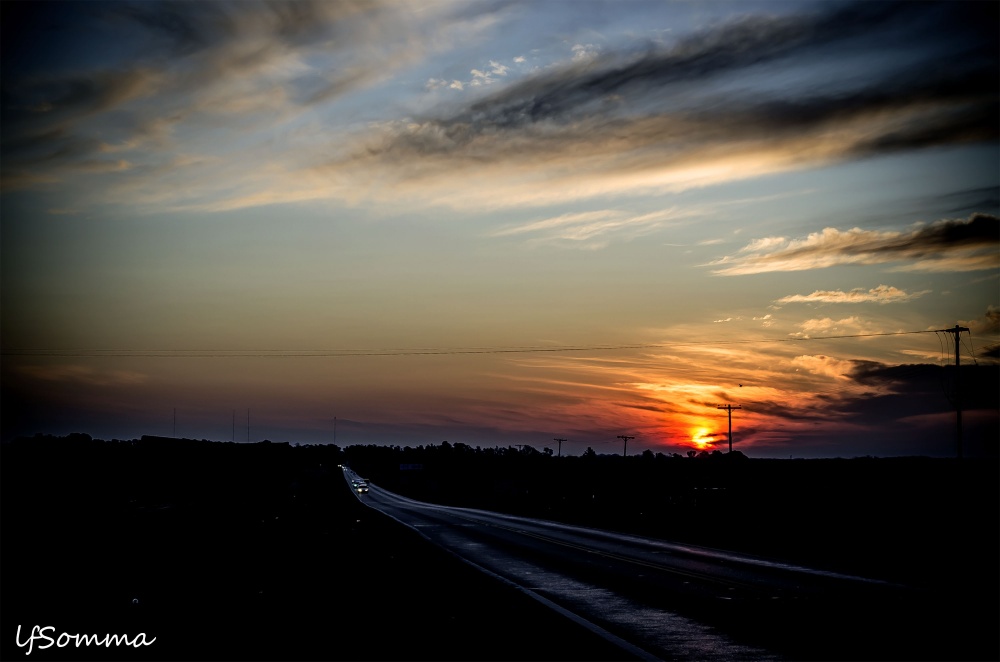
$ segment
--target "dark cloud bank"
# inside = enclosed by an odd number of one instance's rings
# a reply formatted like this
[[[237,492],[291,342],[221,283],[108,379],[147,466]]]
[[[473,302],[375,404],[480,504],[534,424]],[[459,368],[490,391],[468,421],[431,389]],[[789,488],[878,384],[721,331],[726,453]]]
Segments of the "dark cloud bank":
[[[896,118],[877,134],[860,137],[844,148],[843,158],[946,145],[997,140],[1000,111],[997,100],[997,36],[983,25],[996,25],[996,6],[973,3],[863,3],[822,5],[820,12],[778,17],[748,17],[685,37],[666,47],[651,45],[640,53],[614,53],[538,75],[505,88],[453,114],[424,118],[421,130],[400,134],[373,151],[413,157],[449,154],[484,155],[501,158],[510,150],[532,149],[522,142],[504,143],[499,137],[532,136],[540,152],[610,141],[616,149],[658,148],[657,158],[683,156],[689,149],[749,140],[804,137],[855,120],[888,114]],[[793,84],[779,90],[751,95],[714,86],[775,68],[803,73],[808,67],[846,55],[891,63],[872,72],[849,71],[831,85]]]

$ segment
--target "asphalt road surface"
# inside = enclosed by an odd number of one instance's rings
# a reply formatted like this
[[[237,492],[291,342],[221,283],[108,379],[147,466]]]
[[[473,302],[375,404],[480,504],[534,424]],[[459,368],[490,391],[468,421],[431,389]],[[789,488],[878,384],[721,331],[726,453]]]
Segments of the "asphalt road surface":
[[[965,637],[958,598],[883,581],[719,550],[484,511],[422,503],[370,485],[367,492],[356,494],[362,502],[410,527],[467,562],[514,585],[545,604],[619,645],[631,658],[664,660],[880,659],[955,659]],[[344,477],[349,481],[359,478],[346,468]]]

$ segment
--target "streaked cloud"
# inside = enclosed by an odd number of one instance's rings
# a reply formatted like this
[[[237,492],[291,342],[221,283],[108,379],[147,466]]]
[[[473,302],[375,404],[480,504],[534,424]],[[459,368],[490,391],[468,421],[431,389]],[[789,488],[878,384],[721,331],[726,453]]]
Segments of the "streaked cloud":
[[[807,295],[789,295],[778,299],[773,303],[781,305],[792,303],[878,303],[882,304],[904,302],[920,297],[930,292],[930,290],[908,293],[896,287],[883,285],[867,290],[860,288],[856,288],[849,291],[831,290],[819,290]]]
[[[839,380],[844,380],[848,379],[851,372],[854,368],[854,363],[850,361],[831,357],[823,355],[802,355],[795,358],[792,362],[794,366],[802,368],[813,374],[829,377]]]
[[[333,116],[303,120],[307,113],[383,83],[437,51],[465,42],[496,26],[504,7],[379,2],[195,3],[98,4],[85,18],[99,29],[128,28],[145,49],[141,58],[113,67],[67,70],[56,76],[20,75],[5,82],[4,186],[36,186],[43,174],[60,178],[85,168],[93,154],[114,145],[134,167],[120,175],[113,201],[123,204],[171,199],[173,208],[223,210],[306,200],[439,205],[463,209],[538,206],[628,194],[665,194],[884,153],[995,140],[998,134],[993,43],[971,8],[950,10],[937,5],[878,3],[803,6],[802,13],[737,17],[668,42],[652,41],[639,46],[574,44],[573,56],[503,84],[516,60],[485,58],[465,82],[452,76],[432,78],[419,90],[486,88],[497,91],[471,97],[464,106],[445,105],[417,111],[405,122],[330,125]],[[746,94],[737,81],[773,67],[795,68],[840,47],[875,52],[904,28],[910,44],[929,39],[934,48],[906,50],[866,75],[839,79],[825,89],[793,83]],[[233,161],[227,171],[171,168],[171,182],[159,175],[177,153],[210,150]],[[212,146],[197,139],[206,121],[218,128]],[[266,158],[271,174],[265,181],[255,177],[255,168]],[[99,127],[95,120],[115,112],[114,128]],[[947,70],[926,65],[946,58],[953,65]],[[276,128],[286,137],[275,145]],[[920,268],[944,268],[939,261]]]
[[[878,327],[857,316],[852,316],[836,320],[828,317],[824,318],[817,318],[806,320],[798,324],[801,331],[790,334],[791,336],[799,338],[808,338],[827,335],[855,335],[877,333],[881,332]]]
[[[989,305],[985,314],[975,319],[961,321],[959,325],[968,327],[970,331],[978,336],[982,335],[986,336],[1000,334],[1000,306],[991,304]]]
[[[943,366],[927,364],[911,364],[889,365],[873,361],[856,361],[848,376],[851,380],[868,389],[868,393],[876,392],[883,397],[859,398],[844,403],[844,409],[863,411],[887,407],[901,417],[900,412],[916,415],[928,413],[928,409],[951,413],[954,405],[942,394],[943,383],[946,379]],[[963,407],[970,409],[996,410],[1000,386],[1000,365],[967,365],[963,375]],[[901,401],[908,398],[916,401],[906,406]],[[928,407],[929,402],[934,402],[934,406]]]
[[[608,235],[613,234],[618,238],[633,238],[656,230],[679,220],[699,215],[699,210],[672,208],[654,212],[637,214],[619,210],[597,210],[586,212],[564,214],[523,224],[511,226],[493,232],[492,236],[529,235],[534,243],[543,242],[549,243],[559,241],[573,244],[581,248],[599,248],[607,245]]]
[[[41,181],[38,171],[57,181],[83,169],[99,152],[126,152],[137,166],[122,190],[150,190],[162,185],[148,171],[169,165],[176,151],[242,155],[244,173],[252,170],[252,151],[267,143],[275,161],[272,131],[281,127],[292,135],[307,112],[383,81],[449,40],[475,38],[476,26],[489,26],[490,11],[472,17],[455,14],[451,3],[313,2],[304,0],[295,2],[129,3],[89,3],[42,21],[27,21],[31,30],[10,47],[13,61],[30,60],[16,51],[49,42],[62,31],[74,30],[98,52],[104,35],[118,35],[123,58],[113,63],[87,59],[86,63],[70,62],[43,74],[29,68],[4,72],[3,186],[25,188]],[[233,191],[240,175],[228,179],[198,171],[171,173],[203,188],[218,204]],[[298,170],[292,151],[279,157],[287,171]],[[412,31],[416,13],[429,27],[423,34]],[[279,199],[277,189],[265,199]],[[201,139],[211,129],[211,142]]]
[[[906,232],[867,230],[856,228],[845,231],[830,227],[801,239],[773,237],[753,241],[735,254],[710,263],[718,268],[713,273],[726,276],[755,274],[778,271],[799,271],[845,265],[903,263],[894,265],[893,271],[971,271],[997,268],[1000,264],[1000,218],[986,214],[975,214],[965,220],[944,220]]]
[[[673,192],[903,150],[995,140],[998,132],[995,87],[983,34],[968,41],[941,39],[939,20],[962,25],[963,19],[929,6],[859,3],[798,15],[738,20],[683,38],[667,47],[651,46],[642,52],[608,51],[581,62],[550,68],[518,81],[451,114],[429,114],[365,140],[349,157],[330,160],[324,167],[331,180],[376,170],[393,181],[395,194],[460,208],[538,205],[629,193]],[[881,46],[878,35],[896,31],[902,22],[919,34],[934,35],[936,46],[958,58],[960,70],[939,75],[923,61],[893,60],[894,69],[842,81],[837,92],[821,92],[810,86],[786,87],[748,95],[731,91],[732,77],[800,57],[816,57],[834,45],[849,42],[861,49]],[[457,175],[470,184],[457,192],[450,184]],[[694,79],[703,84],[694,92]]]
[[[148,379],[147,375],[135,371],[98,369],[91,366],[76,364],[54,364],[52,365],[26,365],[18,367],[17,371],[29,379],[46,382],[77,384],[93,387],[124,386],[132,386],[145,383]]]

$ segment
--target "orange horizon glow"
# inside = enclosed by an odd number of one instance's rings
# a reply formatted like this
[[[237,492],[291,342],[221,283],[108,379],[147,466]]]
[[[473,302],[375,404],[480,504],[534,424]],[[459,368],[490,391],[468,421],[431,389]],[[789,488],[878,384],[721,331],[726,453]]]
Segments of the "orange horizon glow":
[[[707,427],[703,427],[693,428],[691,434],[691,442],[694,447],[699,450],[706,450],[710,448],[715,441],[714,436]]]

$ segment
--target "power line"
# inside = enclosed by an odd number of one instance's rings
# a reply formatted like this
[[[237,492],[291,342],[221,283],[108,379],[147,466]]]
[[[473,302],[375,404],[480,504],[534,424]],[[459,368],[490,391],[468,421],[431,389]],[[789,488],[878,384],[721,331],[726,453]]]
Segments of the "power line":
[[[729,452],[732,453],[732,411],[735,409],[742,409],[741,405],[725,404],[727,405],[717,405],[717,409],[726,409],[728,413],[729,429],[728,435],[729,447]]]
[[[561,444],[569,440],[562,438],[553,438],[553,440],[557,441],[559,445],[558,456],[561,457]]]
[[[152,349],[91,349],[75,350],[27,348],[1,350],[0,356],[23,357],[96,358],[130,357],[135,358],[330,358],[396,356],[414,356],[582,352],[665,348],[693,346],[800,342],[919,334],[940,332],[933,330],[922,330],[823,336],[809,336],[786,338],[768,338],[695,342],[677,342],[564,346],[553,347],[545,346],[448,348],[385,349],[315,349],[311,350],[267,349],[241,350],[207,349],[166,350]]]
[[[960,371],[960,339],[962,331],[971,333],[970,329],[966,327],[962,327],[957,324],[952,329],[943,329],[936,331],[942,333],[950,333],[954,335],[955,351],[955,404],[957,416],[956,425],[956,442],[957,456],[960,460],[963,454],[962,441],[962,404],[961,400]]]
[[[641,345],[611,345],[544,347],[451,348],[422,349],[322,350],[217,350],[131,350],[109,349],[75,350],[20,349],[3,350],[0,355],[5,356],[73,357],[99,358],[104,357],[176,358],[303,358],[326,357],[414,356],[435,355],[484,354],[551,352],[602,351],[652,348],[671,346],[663,344],[645,344]]]
[[[974,364],[978,366],[978,362],[976,359],[974,348],[972,344],[971,331],[969,333],[969,342],[967,345],[964,339],[962,341],[962,345],[967,351]]]

